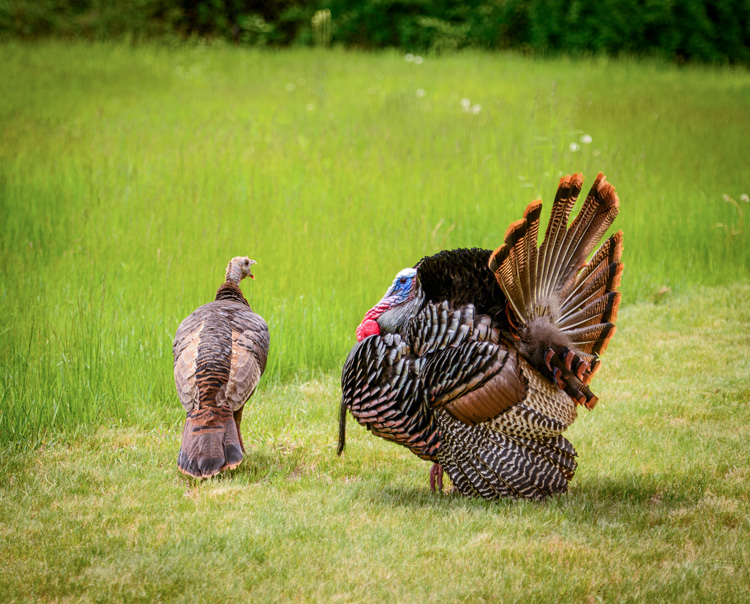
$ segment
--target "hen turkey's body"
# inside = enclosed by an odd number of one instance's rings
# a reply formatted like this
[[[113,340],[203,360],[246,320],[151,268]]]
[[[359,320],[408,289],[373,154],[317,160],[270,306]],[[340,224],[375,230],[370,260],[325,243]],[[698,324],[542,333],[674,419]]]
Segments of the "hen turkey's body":
[[[198,478],[207,478],[227,468],[234,468],[242,461],[244,449],[240,431],[242,412],[245,404],[252,395],[265,368],[270,340],[268,328],[262,317],[252,311],[237,284],[227,281],[217,292],[216,300],[200,307],[185,319],[178,328],[173,345],[175,382],[179,397],[187,413],[178,460],[178,467],[185,473]]]
[[[580,215],[568,229],[567,218],[581,185],[576,178],[562,182],[555,205],[545,242],[537,251],[536,234],[541,204],[529,206],[523,220],[509,227],[505,245],[494,252],[480,249],[446,251],[420,261],[415,268],[401,272],[384,299],[366,315],[343,371],[340,446],[343,450],[346,409],[374,434],[405,446],[420,457],[440,464],[461,494],[491,499],[504,496],[538,499],[565,490],[576,469],[575,450],[562,434],[575,419],[577,401],[592,408],[596,401],[587,384],[598,365],[598,356],[614,332],[613,321],[620,295],[611,296],[619,281],[620,234],[608,239],[583,272],[578,269],[616,214],[617,197],[600,174]],[[394,308],[411,309],[404,321],[394,312]]]

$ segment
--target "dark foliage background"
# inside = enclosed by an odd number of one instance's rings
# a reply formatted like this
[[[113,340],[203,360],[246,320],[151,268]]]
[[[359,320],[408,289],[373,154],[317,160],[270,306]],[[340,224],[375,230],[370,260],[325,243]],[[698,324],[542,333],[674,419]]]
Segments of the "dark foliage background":
[[[665,56],[676,59],[715,62],[750,63],[750,0],[471,0],[463,2],[444,0],[219,0],[0,0],[0,37],[22,37],[60,36],[98,39],[125,36],[137,38],[196,37],[222,38],[237,43],[258,46],[312,45],[311,19],[317,9],[331,9],[331,43],[363,48],[396,47],[414,52],[441,52],[473,47],[491,49],[512,48],[542,52],[556,51],[617,54],[621,53]]]

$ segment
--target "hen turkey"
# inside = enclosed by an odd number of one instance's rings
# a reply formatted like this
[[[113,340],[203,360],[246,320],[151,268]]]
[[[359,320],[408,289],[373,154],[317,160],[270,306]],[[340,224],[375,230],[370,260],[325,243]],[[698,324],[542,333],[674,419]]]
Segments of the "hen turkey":
[[[584,181],[579,173],[561,179],[542,245],[536,247],[542,201],[531,202],[520,220],[509,225],[504,244],[494,251],[474,248],[440,252],[399,273],[381,301],[368,312],[357,329],[357,343],[350,352],[343,369],[338,453],[344,450],[346,409],[373,434],[407,447],[420,458],[434,462],[430,485],[442,487],[443,470],[447,471],[456,490],[465,496],[541,498],[565,491],[577,468],[576,451],[562,434],[576,418],[577,403],[592,409],[598,399],[587,386],[600,364],[599,357],[615,332],[615,321],[620,299],[622,232],[610,236],[586,263],[618,213],[619,201],[614,188],[600,172],[574,221],[568,222]]]
[[[247,277],[254,279],[251,268],[256,262],[246,257],[235,257],[229,262],[224,283],[218,289],[215,300],[198,308],[181,323],[176,333],[173,347],[175,384],[180,399],[187,413],[178,460],[178,468],[186,474],[199,478],[208,478],[227,468],[233,469],[241,463],[245,449],[240,430],[240,426],[244,405],[254,392],[266,365],[270,340],[267,324],[261,316],[252,311],[239,286],[241,280]]]

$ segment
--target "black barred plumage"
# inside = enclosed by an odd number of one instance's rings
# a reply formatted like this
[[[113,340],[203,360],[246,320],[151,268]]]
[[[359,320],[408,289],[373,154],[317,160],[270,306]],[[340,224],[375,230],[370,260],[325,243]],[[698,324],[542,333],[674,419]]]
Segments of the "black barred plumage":
[[[227,269],[227,280],[218,290],[214,301],[200,307],[182,322],[176,333],[173,347],[175,382],[179,397],[187,413],[178,460],[179,469],[189,475],[199,478],[207,478],[227,468],[234,468],[242,461],[244,449],[240,429],[244,405],[253,393],[265,368],[270,340],[267,326],[262,317],[252,311],[239,286],[240,279],[252,275],[250,268],[255,262],[246,257],[236,257],[231,260]]]
[[[542,202],[530,203],[521,219],[507,229],[504,245],[493,252],[476,248],[447,251],[422,259],[414,268],[402,270],[382,300],[367,313],[357,332],[359,343],[352,349],[343,369],[339,440],[339,454],[344,449],[346,409],[374,434],[403,445],[422,458],[439,462],[438,477],[446,470],[456,490],[464,496],[541,498],[566,491],[576,469],[576,451],[562,435],[576,418],[578,402],[591,408],[597,400],[587,385],[600,364],[598,355],[612,338],[620,297],[622,238],[620,232],[607,239],[587,264],[586,260],[616,216],[620,204],[613,188],[600,173],[577,216],[568,224],[583,183],[579,174],[561,179],[542,245],[536,248]]]
[[[356,419],[375,434],[405,446],[421,458],[435,461],[439,442],[437,421],[419,396],[420,390],[417,384],[419,360],[409,354],[400,337],[394,333],[381,338],[367,338],[353,348],[346,363],[342,377],[343,400],[348,401],[348,407]],[[341,449],[344,443],[342,431],[340,442]]]

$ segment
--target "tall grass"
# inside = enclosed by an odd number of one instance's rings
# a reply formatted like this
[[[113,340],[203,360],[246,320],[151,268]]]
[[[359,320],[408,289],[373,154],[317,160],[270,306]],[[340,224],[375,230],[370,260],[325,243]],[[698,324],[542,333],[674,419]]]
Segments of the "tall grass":
[[[179,320],[214,295],[229,257],[245,253],[258,261],[256,282],[242,284],[254,308],[267,318],[273,336],[266,383],[340,367],[364,311],[377,301],[397,271],[444,247],[498,246],[507,225],[536,196],[550,201],[562,172],[582,171],[590,182],[600,169],[617,187],[623,203],[617,227],[626,230],[624,304],[659,291],[748,279],[750,260],[747,232],[736,235],[713,225],[737,223],[736,210],[721,198],[750,192],[747,163],[750,134],[750,76],[746,71],[617,60],[536,60],[515,55],[466,54],[409,63],[396,53],[368,54],[327,51],[260,52],[220,46],[141,46],[47,42],[0,45],[0,80],[7,83],[0,100],[0,296],[5,320],[0,333],[0,441],[39,440],[111,417],[144,426],[160,421],[176,407],[171,375],[171,341]],[[462,111],[461,98],[482,106],[478,113]]]

